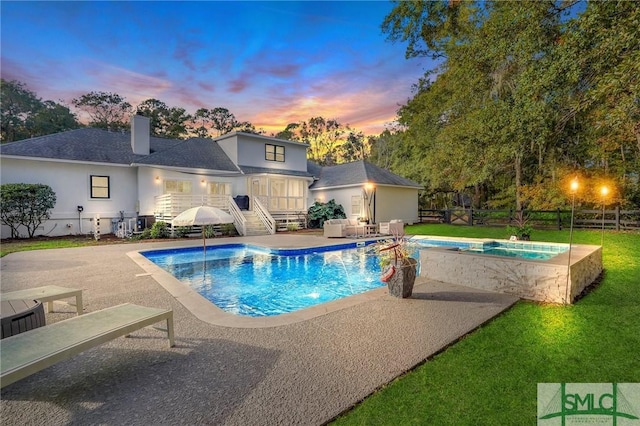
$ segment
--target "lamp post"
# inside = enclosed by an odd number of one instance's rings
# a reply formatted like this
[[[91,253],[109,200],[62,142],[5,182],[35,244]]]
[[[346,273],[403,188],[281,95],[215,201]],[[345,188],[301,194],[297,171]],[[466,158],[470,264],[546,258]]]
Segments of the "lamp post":
[[[579,187],[579,183],[577,177],[571,181],[570,188],[572,196],[572,208],[571,212],[570,233],[569,250],[568,254],[567,273],[566,285],[565,294],[565,304],[569,304],[570,277],[571,254],[572,248],[572,238],[574,218],[575,202],[575,196],[577,191]]]
[[[607,186],[603,186],[600,191],[602,196],[602,230],[601,241],[601,245],[603,248],[604,240],[605,218],[605,205],[606,197],[609,191],[608,187]]]

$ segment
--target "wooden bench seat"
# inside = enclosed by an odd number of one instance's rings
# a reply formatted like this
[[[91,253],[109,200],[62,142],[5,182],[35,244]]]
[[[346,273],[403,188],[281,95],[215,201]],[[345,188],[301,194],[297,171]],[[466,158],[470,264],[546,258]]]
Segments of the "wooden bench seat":
[[[123,304],[68,319],[3,339],[0,348],[0,387],[3,387],[86,350],[164,320],[167,322],[167,333],[170,347],[174,347],[173,310],[152,308],[130,304]]]
[[[0,294],[0,301],[21,300],[37,300],[44,303],[47,302],[47,312],[53,312],[53,301],[72,297],[76,297],[76,308],[78,316],[83,314],[83,307],[82,290],[78,289],[62,287],[53,285],[27,289],[9,292]]]

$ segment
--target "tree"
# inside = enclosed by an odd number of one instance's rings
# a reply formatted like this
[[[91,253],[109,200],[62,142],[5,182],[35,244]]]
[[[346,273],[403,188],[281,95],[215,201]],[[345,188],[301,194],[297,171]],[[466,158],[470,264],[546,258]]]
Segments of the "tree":
[[[21,237],[19,227],[23,226],[27,228],[28,238],[33,238],[36,230],[45,220],[50,218],[50,211],[55,206],[56,200],[56,196],[53,190],[48,185],[40,184],[4,184],[0,185],[0,221],[11,228],[11,234],[12,238],[16,238]]]
[[[365,139],[364,133],[353,131],[350,131],[342,148],[342,158],[344,162],[350,162],[367,159],[370,148],[369,147],[369,141]]]
[[[475,190],[477,203],[482,199],[494,207],[526,208],[556,202],[563,177],[579,168],[588,176],[607,175],[625,189],[629,201],[637,189],[637,171],[640,167],[640,105],[638,101],[640,66],[640,6],[634,2],[587,2],[585,12],[568,14],[577,2],[479,2],[433,1],[429,2],[399,2],[381,25],[392,41],[408,42],[406,57],[427,56],[442,58],[438,68],[427,73],[418,83],[413,98],[400,108],[398,120],[404,129],[397,134],[378,139],[372,158],[389,163],[392,170],[424,184],[430,190]]]
[[[164,137],[176,139],[182,139],[186,137],[191,129],[189,123],[193,121],[193,117],[185,112],[185,108],[169,107],[162,101],[155,99],[147,99],[137,106],[135,113],[150,118],[150,131],[153,136]]]
[[[1,94],[0,98],[1,112],[1,122],[2,142],[6,142],[24,139],[30,137],[30,132],[26,124],[26,119],[31,116],[39,109],[41,102],[34,93],[27,89],[23,82],[14,81],[7,81],[1,78],[0,82]]]
[[[27,127],[31,129],[33,136],[38,136],[52,134],[79,128],[80,126],[75,116],[67,106],[48,100],[43,102],[41,107],[36,112],[27,122]]]
[[[27,89],[23,83],[16,81],[7,81],[1,79],[1,128],[2,142],[15,141],[74,129],[81,126],[67,106],[48,100],[43,102],[36,94]]]
[[[129,128],[128,117],[131,112],[132,106],[119,94],[107,92],[90,92],[72,100],[72,104],[89,115],[90,120],[89,125],[98,128],[114,130],[125,130]]]
[[[203,108],[199,108],[193,117],[193,120],[195,129],[194,129],[197,137],[204,138],[209,137],[209,127],[211,126],[212,122],[210,118],[210,110]]]
[[[217,107],[209,111],[209,118],[211,121],[213,129],[217,130],[217,136],[219,136],[230,132],[234,130],[239,124],[234,114],[227,109],[222,107]]]

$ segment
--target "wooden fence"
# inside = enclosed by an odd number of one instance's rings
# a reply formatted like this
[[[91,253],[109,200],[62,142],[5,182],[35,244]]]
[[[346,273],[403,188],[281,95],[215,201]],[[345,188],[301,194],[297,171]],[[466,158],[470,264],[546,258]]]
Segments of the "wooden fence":
[[[526,219],[526,223],[534,227],[562,229],[564,227],[569,228],[571,220],[571,210],[526,210],[521,212],[514,210],[493,210],[466,208],[443,209],[445,210],[419,209],[419,223],[437,223],[460,224],[472,226],[498,226],[517,225],[520,216]],[[600,210],[574,210],[574,228],[602,228],[619,230],[634,229],[640,229],[640,210],[622,210],[618,207],[612,210]]]

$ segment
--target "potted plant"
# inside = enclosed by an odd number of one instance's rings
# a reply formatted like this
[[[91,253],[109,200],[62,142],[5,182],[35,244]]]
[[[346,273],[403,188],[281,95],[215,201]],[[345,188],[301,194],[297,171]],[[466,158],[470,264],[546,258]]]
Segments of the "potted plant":
[[[410,256],[412,250],[409,243],[404,237],[404,235],[395,235],[390,239],[381,241],[374,246],[380,259],[380,264],[383,272],[381,278],[382,281],[387,283],[389,294],[396,297],[407,298],[411,296],[417,273],[417,260]]]

